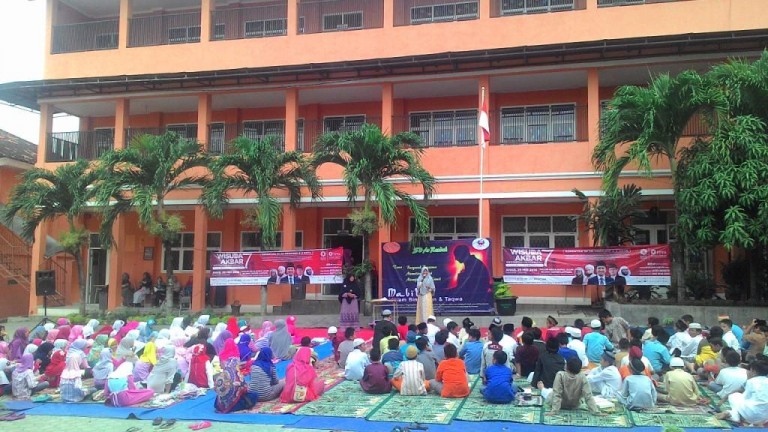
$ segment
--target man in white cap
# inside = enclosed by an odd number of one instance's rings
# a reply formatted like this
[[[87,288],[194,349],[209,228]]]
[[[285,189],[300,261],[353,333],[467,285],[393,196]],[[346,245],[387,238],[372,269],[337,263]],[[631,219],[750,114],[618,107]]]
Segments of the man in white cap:
[[[586,354],[593,367],[596,367],[601,362],[602,354],[606,351],[613,351],[614,347],[607,337],[600,332],[603,323],[598,319],[591,320],[590,326],[593,331],[584,337],[584,342],[586,350]]]
[[[375,347],[379,347],[379,344],[382,338],[389,336],[393,334],[397,334],[397,328],[392,321],[392,311],[388,309],[382,310],[382,319],[377,321],[374,327],[374,332],[372,346]]]
[[[335,361],[338,362],[339,360],[339,353],[338,348],[342,340],[337,338],[338,334],[338,329],[334,326],[330,326],[327,331],[328,335],[328,339],[330,340],[332,344]]]
[[[698,385],[692,375],[685,371],[685,365],[683,360],[678,357],[673,357],[670,362],[670,366],[671,370],[664,375],[664,387],[667,391],[667,395],[659,395],[658,399],[677,406],[692,406],[698,404],[701,397]]]
[[[356,338],[353,342],[353,351],[348,356],[346,362],[344,374],[346,379],[352,381],[359,381],[363,376],[365,368],[371,363],[365,349],[365,344],[364,340],[360,338]]]
[[[693,359],[698,353],[698,348],[703,338],[702,333],[702,327],[700,323],[694,323],[696,322],[688,324],[688,333],[691,338],[687,345],[682,349],[681,356],[684,360],[693,361]]]
[[[589,361],[586,354],[586,348],[584,342],[581,341],[582,335],[581,330],[575,327],[566,326],[565,331],[569,336],[570,340],[567,347],[577,352],[579,358],[582,362],[583,365],[588,365]]]
[[[590,384],[593,394],[601,395],[606,398],[614,398],[620,388],[622,383],[622,379],[619,371],[615,365],[615,358],[613,354],[609,352],[604,352],[601,358],[600,367],[592,369],[587,376],[587,380]]]
[[[443,327],[447,329],[449,323],[454,321],[450,318],[445,318],[443,321]]]
[[[435,326],[436,318],[434,315],[430,315],[427,319],[427,337],[430,343],[430,346],[434,345],[435,341],[435,335],[441,330],[436,324]]]

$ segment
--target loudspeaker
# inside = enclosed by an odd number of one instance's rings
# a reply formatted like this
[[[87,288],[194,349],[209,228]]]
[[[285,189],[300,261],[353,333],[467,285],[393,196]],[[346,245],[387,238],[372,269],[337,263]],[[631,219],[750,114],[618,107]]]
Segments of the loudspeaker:
[[[44,270],[40,271],[36,271],[36,296],[44,296],[53,295],[56,293],[55,280],[55,270]]]

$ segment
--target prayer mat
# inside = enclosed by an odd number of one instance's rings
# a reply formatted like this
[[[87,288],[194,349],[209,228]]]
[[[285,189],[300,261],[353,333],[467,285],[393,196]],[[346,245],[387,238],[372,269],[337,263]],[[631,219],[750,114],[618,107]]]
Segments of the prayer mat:
[[[708,399],[710,406],[715,407],[721,400],[717,393],[709,389],[705,384],[699,385],[700,392],[704,398]],[[729,410],[730,406],[727,400],[725,400],[719,409],[724,410]]]
[[[372,413],[374,409],[381,405],[394,394],[393,393],[376,395],[365,393],[357,382],[345,381],[326,392],[322,397],[303,406],[295,413],[299,415],[314,415],[336,417],[350,417],[363,418]]]
[[[629,415],[634,425],[639,427],[650,426],[659,426],[666,427],[673,426],[681,428],[712,428],[729,429],[732,427],[725,421],[719,420],[713,415],[697,415],[681,414],[659,413],[649,413],[630,411]]]
[[[658,403],[655,408],[643,410],[644,413],[649,414],[666,414],[689,415],[707,415],[711,414],[711,408],[705,405],[701,406],[690,406],[686,407],[680,406],[675,406],[665,403]]]
[[[477,383],[461,408],[456,416],[456,420],[471,421],[475,422],[484,421],[506,421],[529,424],[540,423],[541,411],[541,406],[518,406],[514,404],[493,404],[486,402],[481,393],[482,385]]]
[[[601,427],[628,428],[632,427],[632,423],[624,409],[611,413],[607,413],[603,416],[597,416],[592,414],[586,409],[580,409],[576,410],[562,410],[556,415],[550,416],[542,415],[543,424],[580,427]],[[544,408],[545,413],[549,410]]]
[[[376,409],[367,417],[367,420],[374,421],[383,421],[388,422],[395,421],[407,423],[442,424],[449,424],[463,404],[465,398],[442,398],[436,395],[418,396],[404,396],[395,394]]]

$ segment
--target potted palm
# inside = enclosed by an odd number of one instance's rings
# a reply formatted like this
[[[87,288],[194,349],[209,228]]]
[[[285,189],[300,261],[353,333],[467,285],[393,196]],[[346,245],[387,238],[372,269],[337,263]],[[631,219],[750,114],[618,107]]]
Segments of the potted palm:
[[[518,297],[513,295],[510,285],[504,282],[502,278],[494,278],[493,288],[493,292],[496,308],[496,312],[498,315],[511,316],[515,314],[516,310],[516,304]]]

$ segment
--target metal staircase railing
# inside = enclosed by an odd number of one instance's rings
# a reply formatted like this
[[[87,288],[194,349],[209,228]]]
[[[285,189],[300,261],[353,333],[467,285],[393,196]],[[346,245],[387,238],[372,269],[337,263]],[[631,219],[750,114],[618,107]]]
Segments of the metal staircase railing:
[[[17,285],[23,288],[25,292],[30,293],[32,275],[31,262],[31,246],[7,227],[0,224],[0,276],[11,280],[15,280]],[[49,297],[49,304],[53,306],[64,306],[65,298],[61,293],[63,288],[67,286],[68,280],[66,268],[55,259],[51,257],[47,257],[43,265],[45,269],[56,270],[56,294]]]

